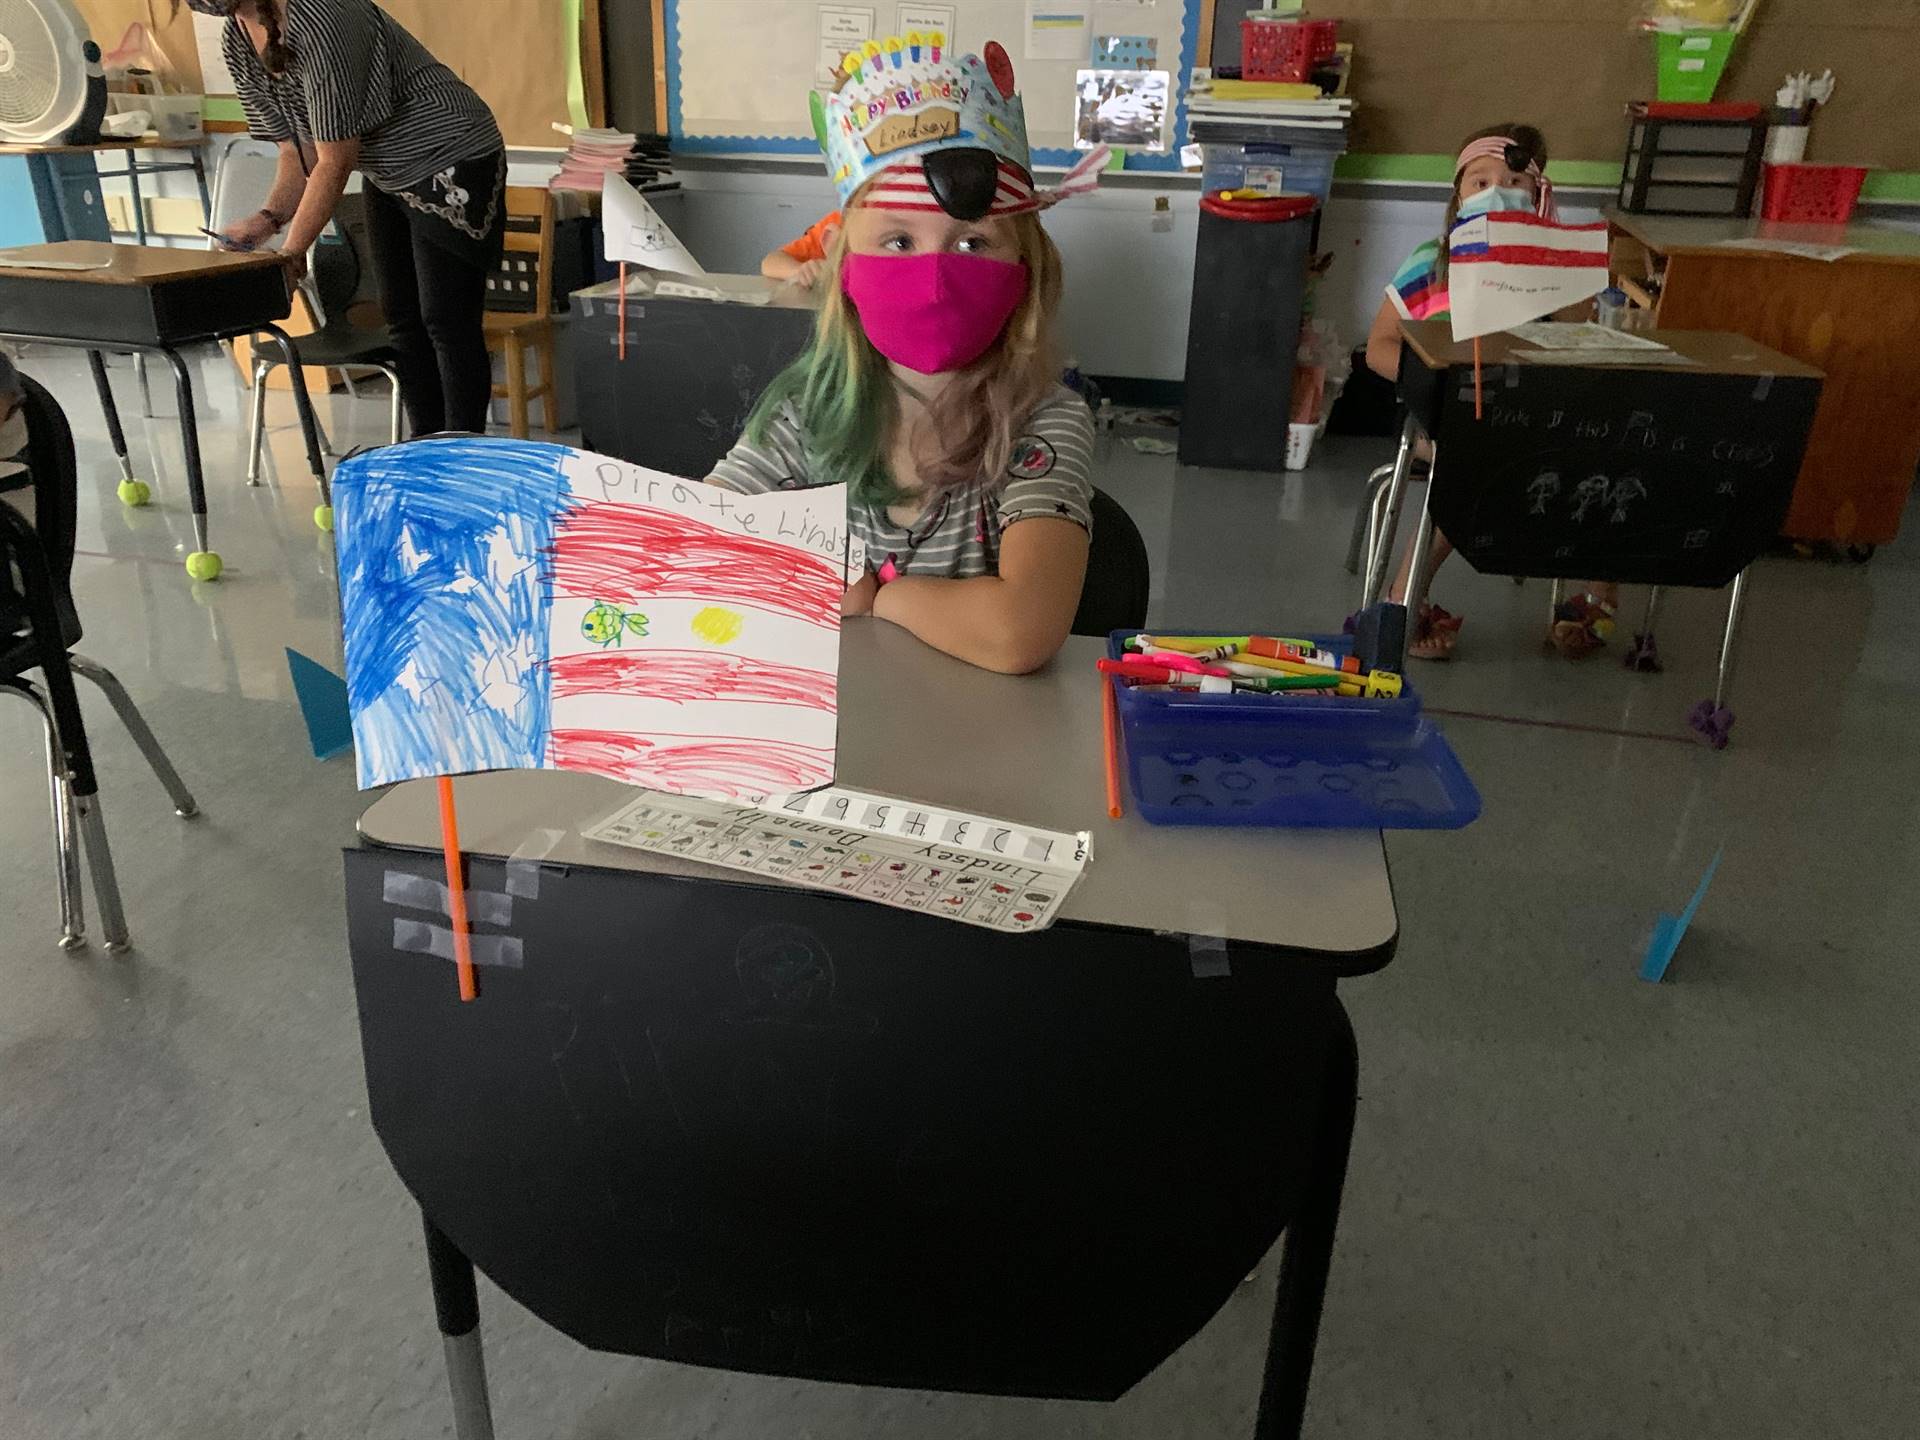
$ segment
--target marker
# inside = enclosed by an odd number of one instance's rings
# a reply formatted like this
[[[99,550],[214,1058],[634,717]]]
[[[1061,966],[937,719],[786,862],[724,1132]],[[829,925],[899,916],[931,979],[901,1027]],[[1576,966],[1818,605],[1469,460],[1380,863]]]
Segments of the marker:
[[[199,233],[215,241],[221,249],[231,253],[249,253],[253,247],[240,245],[224,234],[199,226]]]
[[[1236,690],[1275,692],[1290,691],[1308,691],[1317,692],[1336,691],[1343,688],[1341,679],[1330,671],[1319,675],[1275,675],[1258,678],[1235,678],[1233,683]]]
[[[1250,637],[1244,649],[1250,653],[1275,658],[1297,659],[1305,663],[1323,663],[1332,668],[1358,673],[1361,668],[1356,658],[1341,656],[1306,642],[1255,636]]]
[[[1198,690],[1204,693],[1230,693],[1234,683],[1229,677],[1178,671],[1144,662],[1125,663],[1101,657],[1097,662],[1097,668],[1102,673],[1153,684],[1163,684],[1182,689]]]
[[[1150,664],[1188,673],[1226,675],[1231,672],[1204,662],[1201,658],[1174,652],[1153,652],[1145,655],[1133,654],[1123,657],[1122,664]]]

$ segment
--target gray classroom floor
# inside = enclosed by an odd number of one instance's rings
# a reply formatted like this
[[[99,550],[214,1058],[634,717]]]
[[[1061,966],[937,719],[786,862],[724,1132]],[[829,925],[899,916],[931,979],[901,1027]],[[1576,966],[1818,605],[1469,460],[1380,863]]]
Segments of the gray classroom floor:
[[[1677,595],[1661,628],[1667,675],[1630,676],[1612,656],[1578,668],[1540,653],[1546,591],[1448,568],[1436,594],[1468,619],[1457,663],[1420,671],[1431,705],[1533,721],[1663,733],[1652,739],[1462,717],[1446,727],[1485,795],[1485,818],[1464,833],[1390,838],[1403,941],[1387,971],[1342,987],[1360,1034],[1363,1094],[1308,1433],[1363,1437],[1848,1437],[1912,1435],[1920,1421],[1919,1045],[1920,973],[1912,963],[1915,782],[1920,772],[1920,646],[1897,638],[1914,600],[1920,540],[1911,530],[1867,566],[1768,561],[1752,587],[1734,747],[1719,756],[1685,740],[1684,710],[1710,688],[1719,597]],[[91,654],[121,673],[202,799],[204,819],[178,822],[105,705],[84,691],[138,954],[59,951],[45,793],[27,708],[0,707],[3,979],[0,992],[0,1435],[12,1440],[418,1439],[452,1433],[417,1222],[367,1123],[343,932],[339,851],[361,806],[348,761],[313,762],[290,694],[284,645],[338,662],[333,583],[292,429],[274,439],[284,489],[242,489],[241,395],[221,363],[207,363],[203,422],[222,584],[188,585],[179,439],[172,421],[132,422],[133,444],[163,503],[123,512],[99,413],[74,357],[37,351],[24,364],[65,400],[78,434],[84,488],[76,588]],[[937,1397],[736,1377],[586,1353],[487,1288],[482,1298],[501,1440],[1218,1437],[1250,1434],[1274,1257],[1192,1342],[1117,1407]],[[1283,478],[1195,472],[1108,442],[1099,479],[1135,513],[1155,557],[1155,620],[1205,628],[1326,624],[1350,608],[1341,559],[1359,477],[1388,452],[1386,441],[1331,441],[1308,472]],[[1638,952],[1658,910],[1677,908],[1722,842],[1726,861],[1666,985],[1637,979]],[[379,438],[384,401],[333,399],[323,413],[343,443]],[[114,372],[129,417],[136,394],[124,362]]]

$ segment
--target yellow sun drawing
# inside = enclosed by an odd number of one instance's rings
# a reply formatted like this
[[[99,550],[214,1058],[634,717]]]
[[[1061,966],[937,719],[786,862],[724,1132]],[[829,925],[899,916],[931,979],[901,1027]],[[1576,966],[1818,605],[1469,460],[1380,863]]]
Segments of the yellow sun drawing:
[[[699,611],[691,620],[691,628],[697,636],[714,645],[727,645],[738,638],[744,626],[744,617],[733,611],[719,606],[709,606]]]

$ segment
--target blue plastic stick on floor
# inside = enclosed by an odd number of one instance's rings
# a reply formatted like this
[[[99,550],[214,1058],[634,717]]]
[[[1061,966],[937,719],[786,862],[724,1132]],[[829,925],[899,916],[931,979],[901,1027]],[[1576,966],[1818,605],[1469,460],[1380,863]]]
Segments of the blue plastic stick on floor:
[[[321,664],[288,647],[286,655],[293,687],[307,727],[315,759],[324,760],[353,748],[353,737],[346,682]]]
[[[1651,983],[1662,980],[1684,935],[1691,924],[1714,877],[1724,852],[1724,846],[1716,852],[1702,876],[1695,891],[1680,916],[1676,917],[1663,913],[1657,917],[1652,935],[1640,972],[1640,978]]]

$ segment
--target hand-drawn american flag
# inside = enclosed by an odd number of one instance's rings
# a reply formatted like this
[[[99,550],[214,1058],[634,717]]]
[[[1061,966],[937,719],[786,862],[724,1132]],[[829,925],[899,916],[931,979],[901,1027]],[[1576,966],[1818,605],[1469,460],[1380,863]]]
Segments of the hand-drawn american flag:
[[[1449,292],[1454,340],[1465,340],[1529,322],[1599,293],[1609,284],[1607,225],[1564,225],[1524,212],[1502,211],[1474,217],[1456,224],[1449,238]]]
[[[495,439],[430,440],[370,452],[343,463],[334,482],[348,681],[362,787],[414,777],[499,768],[572,768],[673,792],[744,802],[828,783],[834,774],[839,614],[849,561],[844,486],[746,497],[561,446]]]

